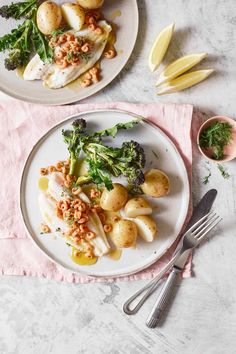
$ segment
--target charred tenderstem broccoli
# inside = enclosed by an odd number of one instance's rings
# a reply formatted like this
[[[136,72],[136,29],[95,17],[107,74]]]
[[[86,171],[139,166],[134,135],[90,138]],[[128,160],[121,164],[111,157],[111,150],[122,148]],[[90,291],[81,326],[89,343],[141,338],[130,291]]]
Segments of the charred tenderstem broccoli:
[[[36,24],[37,0],[28,0],[28,1],[16,3],[6,6],[0,7],[0,16],[7,18],[12,17],[16,19],[23,17],[28,18],[23,23],[9,33],[0,38],[0,52],[3,51],[10,50],[9,56],[5,60],[5,66],[7,70],[13,70],[24,65],[29,61],[30,53],[33,52],[37,52],[43,62],[52,62],[53,53],[52,50],[48,44],[48,40],[39,30]]]
[[[17,20],[23,17],[28,18],[30,18],[34,9],[37,9],[37,0],[27,0],[27,1],[12,3],[9,5],[5,5],[1,7],[0,8],[0,16],[7,19],[12,18],[16,19]]]
[[[13,70],[17,68],[18,67],[22,66],[28,61],[31,49],[31,46],[28,39],[30,33],[32,29],[32,25],[30,20],[26,20],[25,22],[16,29],[12,30],[11,37],[8,42],[7,40],[6,42],[6,46],[8,46],[11,50],[9,55],[5,60],[5,66],[7,70]],[[2,48],[1,45],[1,38],[0,41],[0,49]],[[8,36],[10,35],[5,35]]]
[[[93,182],[98,185],[104,184],[108,190],[113,189],[111,176],[118,177],[122,175],[126,177],[129,184],[136,185],[141,185],[144,181],[144,175],[142,169],[145,165],[145,156],[144,151],[140,144],[134,141],[124,142],[121,147],[111,147],[104,144],[102,137],[109,136],[115,137],[119,130],[131,128],[139,122],[137,119],[126,123],[120,123],[111,128],[90,134],[87,133],[86,128],[86,121],[83,119],[77,119],[72,123],[73,129],[64,131],[62,133],[70,154],[70,174],[75,174],[75,165],[82,151],[85,153],[88,167],[88,175],[78,177],[77,182],[78,185],[86,183]]]

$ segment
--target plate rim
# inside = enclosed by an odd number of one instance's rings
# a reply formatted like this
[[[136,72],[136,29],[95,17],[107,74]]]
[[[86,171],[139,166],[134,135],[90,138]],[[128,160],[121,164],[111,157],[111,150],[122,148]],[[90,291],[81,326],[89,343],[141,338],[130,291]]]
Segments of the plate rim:
[[[128,111],[120,109],[109,108],[107,109],[100,109],[90,110],[73,114],[68,116],[60,122],[52,127],[42,136],[38,140],[33,146],[28,155],[24,163],[23,169],[21,173],[20,186],[20,194],[19,203],[21,218],[23,222],[25,229],[31,240],[49,260],[55,263],[60,267],[65,270],[83,276],[106,279],[107,278],[116,277],[123,277],[134,274],[146,269],[152,265],[160,259],[176,241],[186,221],[188,214],[190,199],[190,182],[186,166],[182,156],[179,151],[177,147],[174,143],[165,132],[154,123],[142,116],[133,112]],[[50,256],[49,252],[45,252],[44,250],[37,241],[31,234],[30,230],[31,228],[29,224],[27,227],[26,216],[27,212],[24,201],[24,197],[25,183],[27,174],[27,170],[30,164],[31,157],[35,152],[38,147],[44,139],[61,125],[65,124],[65,123],[73,118],[97,112],[99,113],[104,112],[113,112],[126,114],[134,118],[138,119],[142,118],[143,121],[154,128],[158,130],[160,134],[164,136],[171,145],[175,151],[178,156],[184,172],[187,182],[186,190],[187,194],[186,199],[187,201],[185,206],[183,223],[181,224],[175,237],[170,243],[158,256],[154,258],[144,266],[141,266],[134,270],[127,272],[117,273],[119,272],[108,272],[104,275],[98,275],[85,271],[72,269],[60,263],[52,257]]]
[[[135,16],[134,16],[136,24],[135,28],[133,45],[131,46],[126,58],[122,64],[118,66],[116,72],[106,81],[98,88],[92,93],[88,95],[86,95],[86,93],[78,100],[74,98],[72,99],[66,99],[57,103],[50,103],[28,98],[29,97],[24,97],[19,94],[12,93],[7,87],[3,87],[3,86],[0,82],[0,91],[1,91],[11,97],[25,102],[47,106],[57,106],[76,103],[88,98],[96,94],[102,90],[110,84],[119,74],[123,69],[129,60],[136,44],[139,28],[139,10],[137,0],[131,0],[133,1],[135,6],[134,5]],[[56,94],[56,89],[55,92]]]

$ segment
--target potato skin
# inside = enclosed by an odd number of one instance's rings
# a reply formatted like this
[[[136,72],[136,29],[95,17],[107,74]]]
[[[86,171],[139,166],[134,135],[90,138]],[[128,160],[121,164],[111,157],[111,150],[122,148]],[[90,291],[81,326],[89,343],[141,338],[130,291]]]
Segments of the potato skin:
[[[114,183],[113,185],[113,189],[109,191],[106,189],[103,190],[100,201],[100,205],[104,210],[111,211],[117,211],[121,209],[126,204],[128,197],[128,193],[125,187],[122,185],[118,183]]]
[[[78,4],[84,8],[89,9],[96,9],[102,6],[104,1],[105,0],[77,0]]]
[[[62,16],[69,26],[75,30],[78,31],[81,29],[84,24],[85,20],[85,14],[84,10],[80,5],[73,3],[64,3],[61,8],[62,10]]]
[[[134,222],[129,220],[123,219],[122,219],[115,224],[113,230],[113,235],[112,239],[117,248],[126,248],[131,247],[135,244],[137,236],[137,228]]]
[[[37,25],[39,29],[43,34],[47,35],[51,34],[52,31],[58,29],[61,23],[62,17],[62,15],[60,7],[55,3],[51,1],[47,1],[42,3],[39,7],[37,11]]]
[[[142,191],[147,195],[157,198],[162,197],[168,194],[170,189],[170,182],[168,177],[163,171],[156,169],[151,169],[145,173],[145,181],[141,186]]]
[[[125,213],[127,216],[132,218],[137,216],[140,215],[148,215],[152,213],[152,209],[149,203],[144,198],[140,197],[135,197],[137,198],[133,198],[128,201],[125,206]]]

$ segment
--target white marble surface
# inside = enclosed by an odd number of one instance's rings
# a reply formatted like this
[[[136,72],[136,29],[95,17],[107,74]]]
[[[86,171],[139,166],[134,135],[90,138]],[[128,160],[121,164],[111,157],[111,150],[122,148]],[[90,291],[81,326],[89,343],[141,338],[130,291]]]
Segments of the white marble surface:
[[[0,277],[0,354],[50,354],[76,354],[145,354],[149,353],[210,354],[236,354],[236,275],[235,260],[236,238],[236,161],[227,164],[231,178],[225,181],[212,165],[212,178],[207,186],[202,185],[202,179],[206,172],[206,162],[195,153],[194,160],[193,191],[194,203],[208,188],[216,187],[219,193],[215,208],[225,219],[213,238],[199,249],[194,256],[194,278],[184,280],[179,284],[174,302],[162,327],[151,331],[144,324],[156,296],[155,294],[136,316],[130,318],[122,313],[122,305],[124,300],[145,282],[105,284],[74,285],[39,279],[20,277]],[[140,30],[136,47],[129,63],[119,76],[106,90],[85,101],[101,101],[160,102],[182,102],[194,104],[196,112],[204,117],[219,114],[225,114],[235,118],[236,86],[235,44],[236,38],[236,23],[235,0],[139,0],[140,18]],[[185,53],[205,51],[209,53],[209,59],[202,63],[200,67],[215,67],[216,74],[200,85],[185,92],[158,98],[154,90],[155,75],[151,74],[147,67],[147,56],[153,39],[160,29],[174,20],[176,24],[176,32],[166,59],[171,60]]]

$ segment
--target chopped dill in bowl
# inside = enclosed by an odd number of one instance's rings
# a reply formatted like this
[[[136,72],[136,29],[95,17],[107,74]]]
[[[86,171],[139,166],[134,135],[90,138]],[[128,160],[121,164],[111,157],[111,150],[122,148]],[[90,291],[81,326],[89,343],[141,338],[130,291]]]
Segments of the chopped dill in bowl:
[[[225,146],[230,144],[232,139],[232,126],[227,122],[223,122],[217,121],[201,132],[199,142],[201,148],[207,148],[211,149],[212,153],[212,158],[216,160],[221,160],[224,156],[224,150]]]

